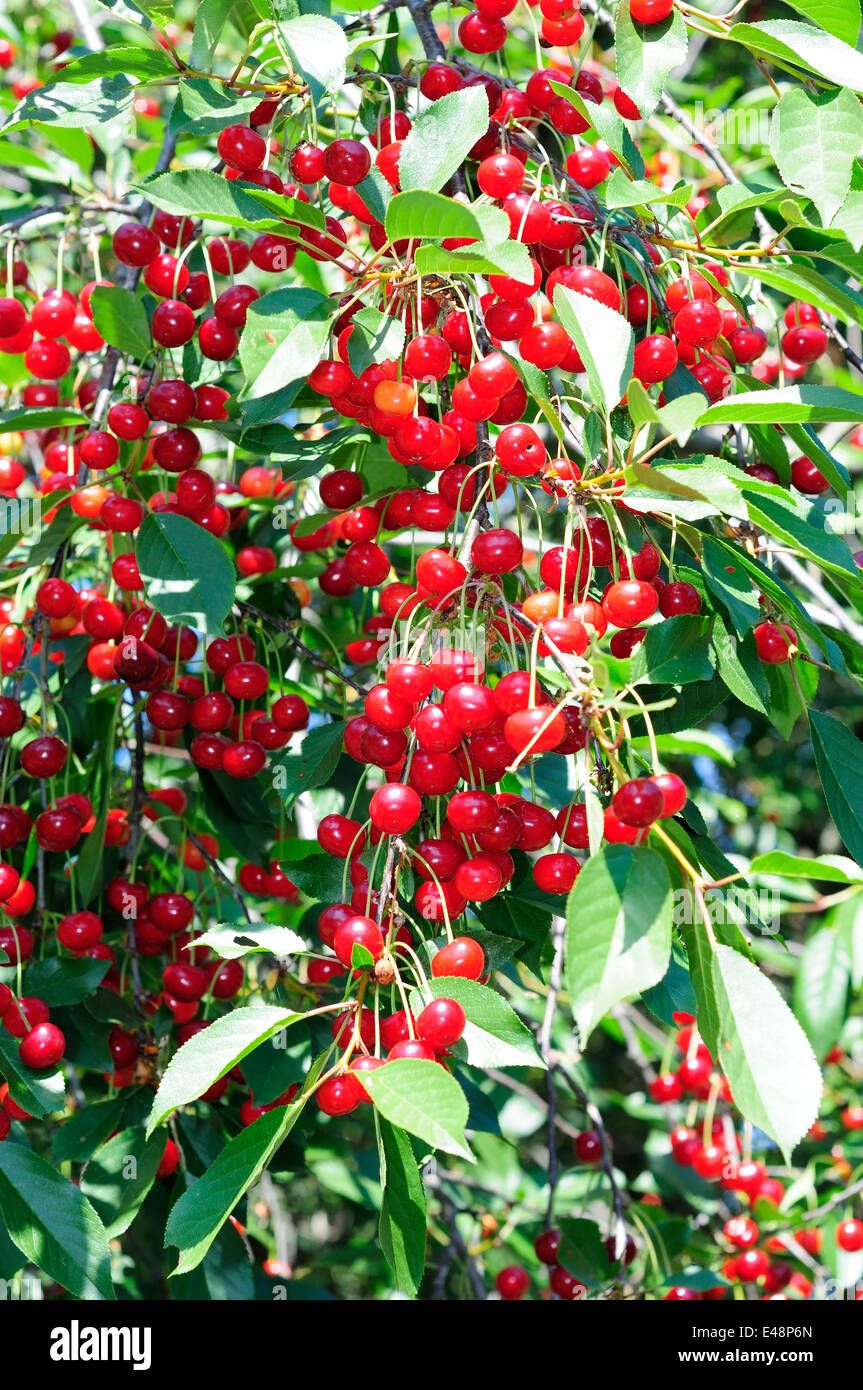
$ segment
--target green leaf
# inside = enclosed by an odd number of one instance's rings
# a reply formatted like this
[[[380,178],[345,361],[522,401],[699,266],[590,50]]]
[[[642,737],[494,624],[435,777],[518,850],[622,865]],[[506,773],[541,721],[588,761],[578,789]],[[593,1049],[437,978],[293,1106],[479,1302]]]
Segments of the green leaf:
[[[327,92],[335,96],[345,84],[348,49],[348,41],[343,29],[331,19],[319,14],[304,14],[280,25],[281,37],[294,59],[300,73],[306,78],[316,95]]]
[[[777,59],[782,63],[791,63],[826,78],[837,85],[849,87],[858,92],[863,91],[863,54],[841,40],[810,26],[794,21],[779,20],[753,24],[741,23],[732,25],[726,37],[730,40],[740,43],[759,55]]]
[[[471,980],[456,977],[431,979],[421,996],[425,1003],[431,998],[452,998],[462,1005],[468,1021],[462,1038],[468,1063],[483,1068],[493,1067],[502,1068],[520,1066],[544,1067],[534,1036],[507,1002],[495,990]],[[461,1044],[457,1044],[456,1053],[461,1052]]]
[[[714,950],[714,982],[719,1013],[719,1061],[729,1081],[735,1105],[753,1123],[774,1139],[789,1164],[794,1146],[805,1136],[818,1114],[822,1090],[822,1075],[809,1043],[797,1020],[771,981],[741,953],[718,943]]]
[[[287,752],[272,761],[273,786],[286,807],[290,807],[303,792],[321,786],[328,781],[338,762],[341,752],[344,733],[344,722],[333,722],[311,730],[306,734],[298,752]]]
[[[88,424],[88,417],[82,412],[68,407],[51,407],[31,409],[27,407],[15,407],[0,413],[0,435],[15,432],[35,431],[70,425],[77,426]]]
[[[64,1162],[83,1163],[118,1128],[126,1105],[126,1096],[121,1094],[111,1099],[89,1102],[61,1124],[54,1137],[51,1152],[54,1164],[59,1165]]]
[[[355,376],[359,377],[366,368],[374,364],[397,360],[403,351],[405,339],[405,327],[402,321],[390,314],[382,313],[375,308],[369,307],[359,311],[352,319],[352,329],[348,342],[348,354],[349,364]]]
[[[456,1080],[437,1063],[416,1059],[391,1061],[376,1070],[363,1074],[363,1084],[380,1115],[395,1126],[406,1130],[434,1148],[474,1162],[474,1157],[467,1145],[464,1129],[468,1116],[468,1105],[463,1092]]]
[[[435,241],[451,238],[469,237],[478,239],[489,236],[494,240],[505,240],[509,234],[509,222],[504,211],[490,207],[473,207],[438,193],[413,189],[395,195],[387,206],[385,225],[387,236],[392,242],[412,238]]]
[[[432,274],[449,275],[459,273],[486,275],[501,273],[527,284],[530,280],[531,275],[529,250],[523,243],[509,240],[493,244],[484,239],[450,252],[432,243],[425,243],[417,248],[414,259],[417,270],[423,275]]]
[[[688,49],[688,34],[682,17],[676,8],[666,20],[646,25],[634,22],[631,16],[628,0],[622,0],[617,11],[614,36],[616,49],[618,83],[631,98],[639,109],[642,119],[649,119],[658,105],[669,73],[684,62]]]
[[[573,340],[586,369],[594,403],[603,407],[607,416],[621,400],[632,375],[634,344],[633,328],[623,316],[607,306],[559,284],[554,290],[554,305],[558,318]]]
[[[780,198],[788,198],[784,188],[769,188],[746,181],[738,184],[721,185],[714,193],[719,214],[712,207],[709,213],[703,213],[704,225],[709,222],[714,236],[723,228],[723,238],[733,239],[734,233],[744,220],[748,228],[751,224],[751,219],[742,219],[740,214],[755,208],[764,208]]]
[[[802,299],[847,322],[863,322],[863,297],[846,286],[839,285],[814,269],[804,264],[790,266],[772,264],[758,267],[755,278],[764,284],[779,290],[793,298]]]
[[[760,423],[764,424],[854,422],[863,421],[863,397],[836,387],[808,385],[795,385],[789,387],[742,393],[710,406],[698,421],[699,425],[738,424]]]
[[[852,190],[848,195],[843,206],[834,216],[831,223],[831,229],[844,234],[856,252],[860,251],[863,246],[863,191]]]
[[[837,719],[831,715],[814,709],[809,709],[810,732],[816,765],[830,814],[845,845],[857,863],[863,865],[863,744]]]
[[[586,102],[577,90],[553,79],[548,82],[552,90],[575,108],[619,159],[634,178],[642,179],[645,168],[643,158],[624,121],[613,107],[605,103],[601,105],[591,102]],[[656,185],[651,185],[652,195],[651,202],[664,197]]]
[[[642,993],[642,1003],[658,1018],[670,1027],[676,1027],[675,1013],[685,1012],[695,1016],[697,1004],[689,972],[685,964],[672,955],[667,971],[660,982]]]
[[[216,134],[230,124],[246,122],[250,113],[258,103],[259,94],[241,95],[219,83],[203,78],[185,78],[180,84],[176,101],[170,113],[169,128],[173,136],[192,131],[196,136]]]
[[[712,1288],[732,1287],[731,1283],[723,1275],[719,1274],[713,1269],[691,1264],[680,1270],[676,1270],[663,1281],[661,1287],[665,1288],[676,1286],[680,1286],[700,1292],[706,1292]]]
[[[215,221],[231,227],[242,227],[297,237],[297,224],[322,230],[325,224],[323,214],[310,204],[259,187],[241,180],[231,181],[207,169],[186,169],[149,176],[137,185],[139,191],[155,206],[167,211]]]
[[[6,1142],[0,1146],[0,1215],[11,1239],[32,1263],[76,1298],[91,1300],[112,1300],[114,1296],[106,1232],[95,1210],[78,1188],[37,1154],[21,1145]]]
[[[823,29],[851,46],[856,47],[861,24],[861,10],[859,0],[784,0],[789,6],[813,21]]]
[[[246,379],[241,398],[256,401],[282,394],[288,384],[298,391],[318,362],[329,333],[334,307],[327,297],[312,289],[296,287],[277,290],[265,295],[250,306],[240,345],[240,359]]]
[[[417,189],[438,192],[460,167],[471,148],[487,132],[489,121],[488,98],[482,85],[465,88],[446,95],[432,103],[415,121],[403,144],[399,160],[399,178],[402,191]]]
[[[396,1288],[414,1296],[424,1273],[427,1223],[425,1193],[419,1169],[407,1134],[377,1114],[382,1189],[383,1193],[379,1229],[379,1240],[385,1257],[395,1277]]]
[[[806,942],[794,980],[794,1012],[806,1033],[817,1057],[824,1058],[838,1039],[845,1017],[851,973],[851,961],[843,935],[834,927],[828,926],[818,931]]]
[[[14,1039],[5,1029],[0,1029],[0,1072],[7,1082],[12,1099],[23,1109],[37,1118],[51,1112],[64,1110],[65,1102],[65,1084],[63,1074],[59,1070],[49,1074],[26,1067],[20,1060],[18,1040]]]
[[[774,110],[771,123],[771,150],[784,183],[793,192],[805,195],[815,203],[824,224],[828,224],[842,205],[849,190],[853,163],[863,143],[863,112],[856,96],[846,88],[812,96],[801,87],[794,87],[784,93]]]
[[[699,520],[719,514],[746,516],[746,511],[736,484],[709,467],[689,469],[679,464],[652,468],[646,465],[632,464],[625,470],[627,505],[637,512],[654,512],[687,520]],[[700,396],[696,404],[692,397],[680,397],[692,403],[689,415],[703,413],[703,400]],[[630,390],[641,385],[636,381],[632,381]]]
[[[747,496],[747,505],[751,521],[761,530],[797,550],[825,570],[852,577],[858,584],[860,571],[854,560],[847,542],[832,529],[829,517],[810,500],[785,495],[769,496],[759,494],[757,497]]]
[[[713,978],[713,948],[696,910],[691,915],[691,919],[680,922],[680,934],[686,951],[690,977],[695,995],[697,1024],[702,1040],[713,1055],[717,1053],[720,1023],[718,1004]],[[690,894],[690,903],[695,906]]]
[[[203,1174],[178,1200],[171,1211],[165,1232],[165,1244],[179,1246],[180,1255],[175,1275],[191,1272],[200,1263],[236,1204],[264,1169],[302,1112],[306,1097],[300,1096],[290,1105],[267,1112],[232,1138]]]
[[[112,45],[111,47],[74,58],[63,67],[60,81],[77,83],[99,77],[127,74],[143,80],[178,77],[178,68],[166,50],[159,47],[129,46]]]
[[[693,195],[693,187],[682,183],[667,192],[657,192],[656,185],[648,180],[631,180],[622,169],[618,168],[611,173],[605,191],[605,200],[607,208],[615,210],[643,205],[669,204],[678,207],[684,207]]]
[[[105,342],[140,361],[146,358],[154,349],[149,323],[143,301],[131,291],[115,286],[96,286],[91,297],[92,316],[95,325]]]
[[[235,570],[227,551],[217,538],[186,517],[169,513],[151,514],[146,516],[139,530],[135,550],[148,602],[171,623],[188,625],[205,631],[211,636],[222,635],[224,620],[231,611],[235,592]]]
[[[193,68],[200,70],[207,69],[214,55],[226,23],[232,22],[244,36],[248,36],[258,17],[250,0],[202,0],[195,12],[193,39],[190,61]]]
[[[717,673],[732,694],[749,707],[766,715],[770,691],[752,634],[748,632],[742,640],[735,640],[726,628],[721,616],[717,613],[713,625],[712,642],[717,664]]]
[[[269,1006],[242,1007],[216,1020],[203,1032],[192,1037],[175,1053],[164,1073],[154,1101],[147,1128],[148,1136],[169,1113],[197,1098],[255,1047],[303,1016],[290,1011]]]
[[[280,957],[306,952],[308,948],[302,937],[288,927],[262,922],[254,922],[247,924],[215,927],[197,937],[195,941],[208,946],[223,959],[238,959],[252,953],[261,952]]]
[[[713,673],[713,659],[709,642],[710,620],[700,615],[680,615],[648,628],[644,641],[638,647],[633,657],[630,673],[633,680],[647,680],[655,684],[681,684],[710,679]]]
[[[124,116],[130,116],[135,92],[135,86],[124,75],[113,75],[82,84],[63,82],[49,83],[30,92],[20,101],[2,127],[4,133],[35,125],[74,127],[92,130]]]
[[[588,859],[568,897],[566,913],[566,954],[565,977],[583,1050],[594,1028],[614,1005],[658,983],[666,973],[671,951],[671,885],[664,861],[655,851],[642,847],[610,845]]]
[[[78,1004],[93,994],[107,972],[108,962],[83,958],[74,959],[50,957],[42,960],[30,961],[27,971],[27,985],[36,997],[41,998],[51,1008]]]
[[[565,1218],[558,1223],[561,1234],[560,1261],[579,1283],[593,1287],[609,1282],[609,1257],[596,1221],[585,1218]]]
[[[322,851],[317,841],[291,840],[284,845],[280,854],[280,866],[291,881],[309,897],[317,901],[333,903],[341,901],[343,872],[344,868],[343,862]]]
[[[756,856],[750,864],[750,874],[757,873],[810,880],[836,882],[848,884],[863,883],[863,871],[854,861],[843,856],[820,856],[816,857],[798,856],[778,850],[773,850]]]
[[[373,164],[365,178],[356,187],[356,191],[369,212],[381,223],[385,221],[387,210],[393,196],[392,188],[378,168]]]
[[[164,1135],[155,1134],[147,1140],[141,1128],[125,1128],[109,1139],[89,1161],[80,1181],[80,1190],[89,1200],[103,1222],[108,1239],[114,1239],[128,1229],[141,1207],[154,1181],[165,1147]]]

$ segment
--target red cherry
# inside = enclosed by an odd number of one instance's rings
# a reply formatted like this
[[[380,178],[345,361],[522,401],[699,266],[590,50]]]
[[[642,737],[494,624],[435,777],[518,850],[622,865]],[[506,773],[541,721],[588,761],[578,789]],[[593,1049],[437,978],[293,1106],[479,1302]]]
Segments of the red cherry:
[[[359,915],[350,918],[337,927],[333,942],[334,952],[343,965],[350,966],[353,946],[358,944],[370,953],[375,961],[383,955],[384,943],[380,927],[371,918]]]
[[[772,622],[765,622],[755,627],[754,634],[758,655],[762,662],[769,664],[782,664],[790,659],[792,648],[796,647],[797,641],[796,631],[785,624],[779,625]]]
[[[334,141],[324,150],[323,169],[325,177],[333,182],[351,187],[361,182],[368,174],[371,164],[371,155],[367,148],[357,141],[350,139],[339,139]]]
[[[684,1093],[679,1077],[674,1073],[665,1073],[658,1076],[652,1080],[648,1088],[651,1099],[659,1103],[669,1103],[680,1099]]]
[[[258,169],[262,165],[267,152],[267,144],[263,137],[250,127],[238,124],[226,127],[218,135],[217,146],[220,158],[232,168],[242,172],[251,172]]]
[[[827,490],[830,485],[829,481],[808,457],[800,456],[791,462],[791,479],[794,486],[800,491],[809,495],[817,495]]]
[[[754,1245],[758,1239],[758,1227],[750,1218],[743,1216],[736,1216],[728,1220],[723,1228],[723,1234],[728,1242],[739,1249],[744,1250]]]
[[[563,853],[545,854],[535,861],[533,868],[534,881],[540,890],[553,894],[564,894],[569,892],[573,886],[580,871],[580,864],[574,856]]]
[[[594,1130],[588,1130],[580,1133],[574,1141],[574,1149],[576,1157],[583,1163],[595,1163],[601,1160],[602,1154],[602,1144],[599,1133]]]
[[[336,1116],[348,1113],[354,1110],[367,1095],[359,1079],[354,1073],[349,1071],[341,1075],[329,1078],[321,1084],[316,1093],[316,1100],[321,1110],[326,1114]]]
[[[855,1252],[863,1250],[863,1221],[850,1219],[841,1223],[836,1229],[835,1237],[837,1245],[845,1252]]]
[[[508,1301],[514,1301],[522,1299],[530,1288],[530,1280],[526,1270],[519,1266],[512,1265],[500,1270],[495,1279],[495,1285],[503,1300]]]
[[[420,1040],[436,1051],[443,1051],[457,1042],[463,1034],[466,1023],[464,1008],[456,1001],[450,998],[441,997],[433,1000],[421,1011],[416,1020],[416,1032]]]
[[[633,20],[648,25],[661,22],[669,16],[673,7],[673,0],[630,0],[630,13]]]
[[[485,970],[485,956],[482,948],[478,943],[467,937],[457,937],[436,953],[432,960],[431,971],[434,977],[458,976],[464,978],[478,980]]]
[[[66,1040],[61,1030],[55,1025],[49,1022],[41,1022],[25,1035],[20,1044],[20,1059],[24,1065],[39,1070],[45,1070],[56,1065],[65,1052]]]
[[[624,783],[615,794],[613,801],[613,810],[618,819],[626,825],[642,828],[650,825],[664,813],[664,799],[662,789],[649,778],[637,778]]]
[[[618,628],[632,628],[644,622],[657,609],[659,598],[656,590],[648,581],[634,580],[622,580],[611,584],[603,596],[602,609],[608,621]]]
[[[392,783],[376,790],[372,795],[369,812],[373,825],[386,834],[403,834],[415,824],[422,810],[422,803],[420,797],[414,789],[401,783]]]

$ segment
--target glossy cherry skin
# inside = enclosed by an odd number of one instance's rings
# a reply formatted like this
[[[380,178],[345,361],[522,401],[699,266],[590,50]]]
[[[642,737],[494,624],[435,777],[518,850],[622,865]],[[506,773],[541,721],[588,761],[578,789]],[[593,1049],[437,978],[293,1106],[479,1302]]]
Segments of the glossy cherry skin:
[[[642,828],[650,825],[662,816],[664,809],[664,797],[661,788],[649,778],[636,778],[622,785],[616,793],[612,802],[615,815],[626,825]]]
[[[643,623],[657,609],[659,598],[656,590],[648,581],[634,580],[624,580],[611,584],[602,599],[602,608],[608,622],[619,628],[631,628]]]
[[[49,1022],[41,1022],[25,1035],[20,1044],[19,1054],[23,1065],[39,1070],[45,1070],[56,1065],[65,1052],[65,1038],[61,1030],[55,1025]]]
[[[359,1078],[351,1071],[332,1077],[323,1082],[316,1092],[316,1100],[321,1110],[326,1114],[336,1116],[352,1112],[367,1097]]]
[[[478,943],[467,937],[456,937],[432,958],[431,971],[434,977],[458,976],[464,978],[478,980],[485,970],[485,956],[482,948]]]
[[[436,1051],[443,1051],[457,1042],[462,1035],[466,1024],[466,1016],[463,1008],[457,1001],[450,998],[442,997],[433,1000],[421,1011],[416,1020],[416,1033],[420,1040]]]
[[[836,1243],[843,1251],[852,1252],[863,1250],[863,1220],[850,1219],[843,1222],[837,1227],[835,1235]]]
[[[385,947],[380,927],[369,917],[358,915],[349,918],[338,926],[332,943],[334,952],[343,965],[350,966],[352,952],[354,945],[361,946],[370,953],[374,960],[379,960]]]
[[[530,1280],[526,1270],[519,1266],[507,1266],[498,1273],[495,1279],[495,1283],[497,1290],[505,1301],[514,1301],[523,1298],[530,1288]]]
[[[755,627],[754,634],[758,656],[765,664],[782,664],[790,659],[792,648],[796,646],[797,638],[793,629],[784,624],[780,625],[772,622],[766,622]]]
[[[602,1144],[598,1132],[594,1130],[587,1130],[579,1134],[574,1141],[574,1149],[576,1157],[583,1163],[595,1163],[601,1160],[602,1154]]]

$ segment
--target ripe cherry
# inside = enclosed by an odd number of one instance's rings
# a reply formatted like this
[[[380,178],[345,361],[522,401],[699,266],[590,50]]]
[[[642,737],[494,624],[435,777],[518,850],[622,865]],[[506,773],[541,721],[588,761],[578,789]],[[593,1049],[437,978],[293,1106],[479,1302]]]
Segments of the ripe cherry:
[[[743,1216],[736,1216],[728,1220],[723,1228],[725,1239],[732,1245],[742,1250],[748,1249],[757,1242],[759,1233],[757,1225],[750,1218]]]
[[[218,134],[217,146],[220,158],[232,168],[242,172],[250,172],[260,168],[266,155],[267,145],[263,137],[250,127],[238,124],[226,127]]]
[[[352,1072],[348,1071],[343,1074],[329,1078],[321,1084],[315,1094],[320,1109],[326,1114],[336,1116],[349,1113],[355,1109],[366,1096],[364,1089],[358,1077]]]
[[[416,1020],[416,1033],[420,1040],[435,1051],[443,1051],[457,1042],[462,1036],[466,1023],[466,1016],[463,1008],[457,1001],[450,998],[442,997],[433,1000],[421,1011]]]
[[[835,1235],[836,1242],[840,1249],[847,1252],[855,1252],[863,1250],[863,1221],[850,1219],[843,1222],[837,1227]]]
[[[797,633],[786,624],[778,625],[772,622],[765,622],[755,627],[754,634],[758,656],[766,664],[782,664],[789,660],[793,649],[797,644]]]
[[[464,978],[478,980],[485,970],[485,957],[482,947],[469,937],[455,937],[451,942],[436,953],[431,962],[431,972],[434,977],[458,976]]]
[[[602,1157],[602,1143],[599,1133],[595,1130],[588,1130],[580,1133],[574,1141],[574,1148],[575,1154],[579,1161],[586,1163],[598,1163]]]
[[[656,590],[648,581],[634,580],[621,580],[610,585],[602,598],[602,608],[608,622],[619,628],[632,628],[644,622],[657,609],[659,598]]]
[[[650,778],[635,778],[623,784],[614,795],[613,802],[613,810],[618,819],[626,825],[642,828],[650,825],[662,816],[664,808],[664,799],[662,790]]]
[[[56,1065],[65,1052],[66,1040],[61,1030],[55,1025],[49,1022],[43,1022],[38,1024],[22,1038],[19,1051],[22,1063],[26,1066],[39,1070],[45,1070]]]
[[[343,965],[350,966],[353,946],[360,946],[370,953],[374,961],[381,958],[384,948],[384,942],[380,927],[369,917],[358,915],[349,918],[338,926],[332,943],[334,952]]]
[[[498,1272],[495,1279],[495,1285],[502,1299],[506,1301],[514,1301],[522,1299],[530,1288],[530,1280],[526,1270],[519,1266],[512,1265],[506,1267]]]

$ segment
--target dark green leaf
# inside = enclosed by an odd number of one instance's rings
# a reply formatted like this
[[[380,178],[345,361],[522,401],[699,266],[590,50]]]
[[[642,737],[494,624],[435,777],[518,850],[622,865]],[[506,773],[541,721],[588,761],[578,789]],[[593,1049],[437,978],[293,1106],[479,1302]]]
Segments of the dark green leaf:
[[[426,1239],[426,1199],[422,1181],[408,1136],[379,1114],[377,1118],[383,1194],[379,1230],[381,1247],[395,1277],[396,1287],[412,1296],[416,1293],[424,1271]]]
[[[671,948],[671,885],[664,861],[654,850],[613,844],[590,856],[567,900],[565,976],[582,1048],[605,1014],[621,1000],[636,995],[660,981],[667,970]]]
[[[106,1232],[95,1210],[78,1188],[37,1154],[19,1144],[7,1143],[0,1145],[0,1215],[10,1237],[28,1258],[51,1279],[56,1281],[75,1298],[111,1300],[114,1296]]]
[[[210,637],[222,635],[224,620],[231,610],[234,600],[236,574],[228,553],[219,540],[187,517],[169,513],[147,515],[137,534],[136,555],[149,603],[170,622],[179,625],[186,624],[205,631]]]

